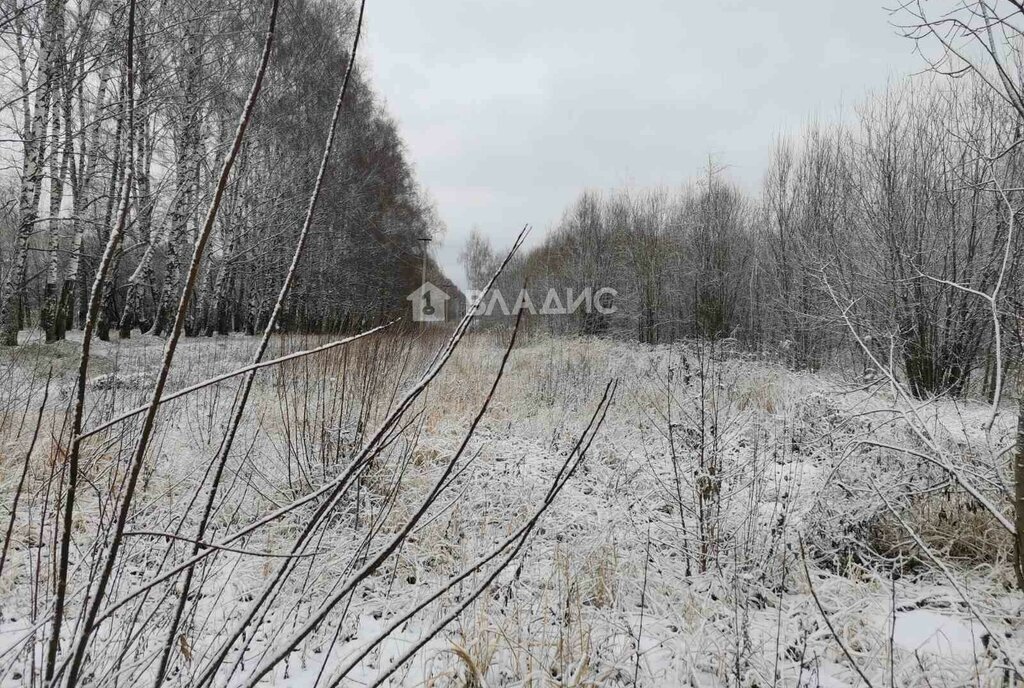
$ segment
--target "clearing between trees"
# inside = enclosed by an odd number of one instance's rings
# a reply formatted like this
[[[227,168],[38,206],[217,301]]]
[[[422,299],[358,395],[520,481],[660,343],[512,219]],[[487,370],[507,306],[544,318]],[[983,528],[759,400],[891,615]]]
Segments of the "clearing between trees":
[[[989,432],[990,404],[944,399],[909,407],[883,375],[866,377],[839,363],[820,373],[792,372],[768,354],[746,354],[725,341],[650,346],[604,339],[552,337],[521,324],[518,331],[497,328],[466,333],[430,383],[402,409],[450,343],[451,327],[382,331],[259,371],[213,498],[213,474],[240,386],[234,377],[162,404],[113,572],[82,668],[91,685],[148,685],[160,670],[173,685],[695,685],[1014,685],[1024,659],[1024,596],[1015,587],[1012,538],[996,518],[959,490],[944,460],[995,504],[1008,503],[1015,414],[1002,412]],[[59,547],[55,500],[61,492],[61,434],[74,385],[78,348],[74,332],[64,345],[25,344],[2,352],[2,504],[14,506],[0,574],[0,686],[37,682],[49,638],[55,583],[49,550]],[[102,560],[142,414],[84,438],[62,648],[81,637],[82,606]],[[137,334],[131,340],[95,344],[85,433],[145,403],[161,362],[163,340]],[[241,335],[183,340],[166,389],[177,390],[248,366],[259,340]],[[328,344],[327,337],[274,337],[266,360]]]

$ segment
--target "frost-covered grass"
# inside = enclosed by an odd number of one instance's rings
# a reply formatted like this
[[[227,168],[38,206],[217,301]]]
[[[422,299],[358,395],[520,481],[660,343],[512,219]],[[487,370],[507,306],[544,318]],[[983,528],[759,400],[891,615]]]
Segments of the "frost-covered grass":
[[[1010,538],[933,464],[912,453],[865,444],[866,440],[926,453],[885,384],[848,383],[840,373],[798,373],[703,342],[648,348],[614,341],[533,336],[517,346],[493,402],[448,487],[401,548],[267,678],[264,685],[326,686],[353,652],[426,595],[504,540],[537,506],[612,377],[620,381],[616,398],[588,455],[515,560],[489,590],[393,677],[391,685],[841,686],[861,681],[822,616],[810,586],[844,646],[875,686],[1015,685],[1002,652],[1024,657],[1024,596],[1013,590]],[[260,372],[205,540],[214,542],[336,477],[432,357],[441,335],[429,332],[418,336],[386,334]],[[494,378],[508,333],[473,332],[297,563],[241,657],[236,648],[219,670],[218,684],[242,685],[268,649],[288,635],[413,512],[458,445]],[[61,435],[76,355],[71,343],[50,349],[37,344],[0,355],[1,494],[5,529],[48,373],[53,376],[0,584],[0,685],[38,685],[52,586],[56,500],[62,488]],[[166,535],[194,533],[209,470],[231,411],[237,380],[201,390],[164,406],[109,599],[120,600],[188,557],[189,544]],[[255,531],[198,567],[182,629],[173,642],[171,684],[190,686],[275,570],[296,535],[304,510]],[[150,685],[179,587],[176,579],[126,603],[99,628],[90,659],[91,685]],[[1013,417],[1007,412],[985,433],[986,405],[939,400],[921,408],[918,416],[991,499],[1004,506]],[[72,608],[77,606],[99,551],[97,525],[109,522],[137,426],[131,421],[87,440],[84,489],[75,516]],[[86,428],[144,402],[162,350],[161,340],[138,336],[129,341],[97,346]],[[244,337],[183,340],[168,389],[176,389],[249,363],[255,342]],[[391,636],[340,684],[364,686],[483,578],[475,574]],[[953,573],[956,587],[912,539],[886,501]],[[323,343],[324,338],[284,337],[274,343],[274,355]]]

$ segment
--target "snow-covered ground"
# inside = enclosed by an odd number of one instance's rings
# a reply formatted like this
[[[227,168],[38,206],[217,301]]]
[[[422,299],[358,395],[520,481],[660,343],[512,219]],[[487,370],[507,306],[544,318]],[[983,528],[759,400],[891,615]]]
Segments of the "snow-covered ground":
[[[431,592],[497,546],[533,513],[598,404],[609,379],[620,381],[613,404],[583,462],[511,564],[485,593],[390,679],[390,685],[863,686],[858,668],[874,686],[1015,686],[1010,663],[1024,660],[1024,597],[1014,589],[1010,537],[928,457],[953,464],[994,503],[1005,507],[1013,417],[1007,410],[987,432],[988,405],[941,400],[909,410],[884,382],[830,372],[810,375],[704,343],[646,348],[612,341],[534,336],[517,345],[490,407],[441,496],[398,549],[259,685],[331,686],[348,658]],[[442,339],[430,334],[417,337],[384,335],[260,372],[205,541],[212,543],[336,478],[428,362]],[[498,369],[506,334],[479,331],[466,339],[353,490],[346,494],[247,637],[245,655],[234,644],[213,685],[240,685],[412,514],[464,437]],[[91,685],[151,685],[181,584],[180,575],[135,598],[130,595],[189,557],[189,544],[165,535],[193,536],[211,464],[230,416],[237,378],[164,405],[108,601],[129,600],[100,626],[91,650]],[[48,372],[54,377],[0,583],[0,686],[38,684],[52,593],[51,569],[62,451],[58,446],[76,358],[74,341],[51,347],[32,345],[3,353],[0,477],[4,532]],[[301,508],[239,540],[198,568],[171,658],[170,684],[193,685],[276,571],[289,547],[310,511]],[[71,605],[76,610],[97,557],[97,526],[108,523],[137,427],[131,420],[90,439],[83,469],[88,486],[77,507]],[[137,335],[128,342],[99,344],[94,363],[86,429],[144,402],[162,352],[162,340]],[[476,572],[395,631],[339,684],[366,686],[485,578]],[[170,380],[172,390],[248,364],[256,341],[230,337],[184,340]],[[274,343],[270,356],[317,345],[323,338],[286,337]],[[943,564],[924,553],[889,506]]]

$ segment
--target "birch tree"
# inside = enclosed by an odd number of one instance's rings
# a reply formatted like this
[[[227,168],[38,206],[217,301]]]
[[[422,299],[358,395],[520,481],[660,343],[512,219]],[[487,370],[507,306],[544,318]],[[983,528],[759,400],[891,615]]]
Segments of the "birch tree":
[[[42,21],[39,33],[34,81],[31,87],[27,79],[22,80],[22,99],[25,124],[22,133],[23,159],[18,197],[19,221],[15,231],[13,255],[7,277],[0,292],[0,345],[17,345],[28,265],[29,242],[35,230],[43,184],[47,145],[47,129],[54,87],[57,79],[57,44],[63,21],[64,0],[46,0],[42,7]],[[26,28],[29,18],[26,12],[18,13],[16,21],[21,29]],[[25,32],[19,31],[19,50],[31,50],[22,39]],[[26,56],[20,56],[23,65],[29,60]]]

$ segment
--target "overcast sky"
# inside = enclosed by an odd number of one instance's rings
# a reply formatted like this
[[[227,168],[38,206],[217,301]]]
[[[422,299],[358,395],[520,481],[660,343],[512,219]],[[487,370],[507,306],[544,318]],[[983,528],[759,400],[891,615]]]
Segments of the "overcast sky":
[[[448,233],[434,251],[448,275],[462,286],[466,282],[456,256],[471,228],[477,226],[504,247],[525,222],[534,225],[534,241],[546,232],[580,191],[587,188],[678,186],[697,176],[711,154],[742,187],[758,190],[772,142],[779,134],[796,133],[809,122],[847,119],[865,94],[921,68],[909,41],[898,37],[880,0],[617,0],[369,0],[363,54],[374,86],[397,121],[419,180],[436,203]]]

